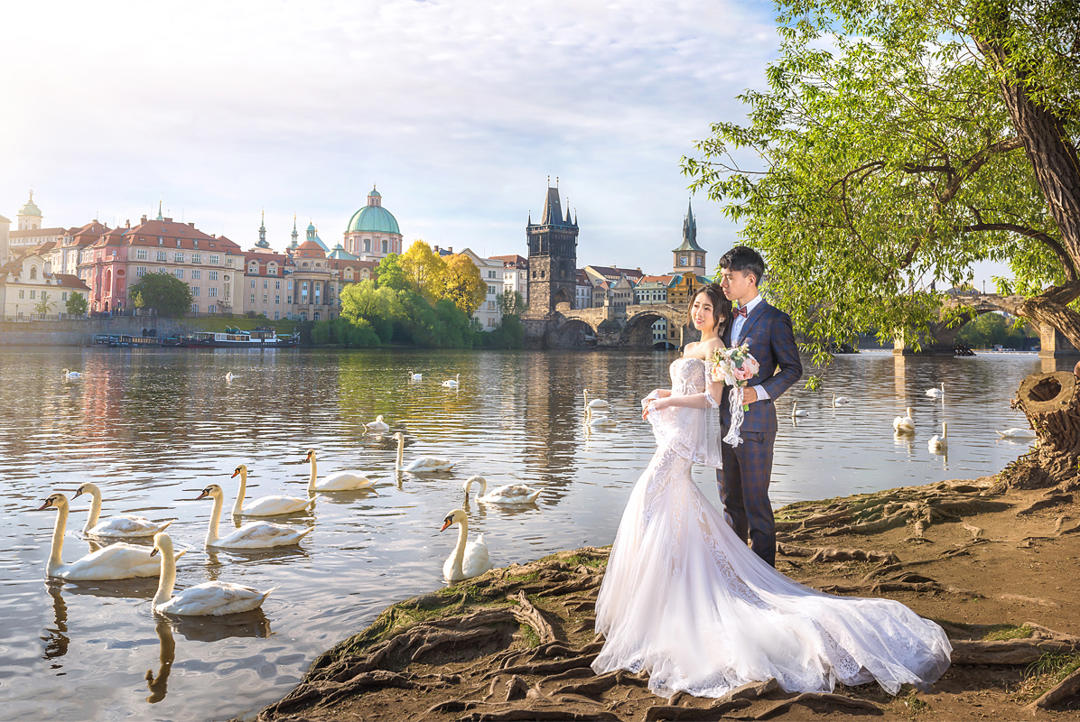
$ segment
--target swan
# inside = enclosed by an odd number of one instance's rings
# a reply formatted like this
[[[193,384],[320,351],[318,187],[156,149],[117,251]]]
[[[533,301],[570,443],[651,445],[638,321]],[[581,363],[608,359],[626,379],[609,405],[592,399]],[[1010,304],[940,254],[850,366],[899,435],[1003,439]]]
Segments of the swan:
[[[514,484],[495,487],[488,493],[486,478],[477,475],[469,478],[463,486],[467,498],[471,486],[474,482],[481,486],[480,496],[476,499],[483,503],[499,505],[514,505],[531,504],[535,502],[541,492],[522,484]]]
[[[96,484],[88,482],[79,486],[73,498],[74,499],[85,493],[91,494],[92,500],[89,514],[82,533],[101,537],[120,538],[134,538],[151,536],[167,528],[175,520],[170,520],[163,522],[154,522],[142,517],[130,515],[122,515],[112,516],[100,522],[98,522],[102,504],[102,495],[100,489]]]
[[[81,379],[83,375],[77,371],[72,371],[66,368],[62,369],[62,374],[63,378],[68,379]]]
[[[834,392],[832,399],[832,406],[836,407],[849,404],[851,402],[849,398],[845,396],[837,396]]]
[[[312,498],[307,499],[282,495],[272,495],[256,498],[244,510],[244,503],[248,470],[245,464],[240,464],[234,471],[230,479],[240,475],[240,484],[232,512],[234,515],[255,516],[262,517],[289,514],[302,511],[314,505],[316,499]]]
[[[455,462],[440,457],[422,456],[411,461],[408,465],[403,467],[404,436],[400,431],[393,435],[398,440],[396,462],[395,469],[413,473],[427,473],[451,471]]]
[[[445,561],[443,567],[443,576],[448,583],[452,583],[480,575],[492,567],[487,546],[481,533],[474,542],[467,542],[468,521],[466,513],[459,508],[449,513],[444,519],[440,533],[456,522],[459,526],[459,532],[457,544],[454,551]]]
[[[389,431],[390,426],[383,421],[383,415],[377,415],[374,421],[365,423],[364,425],[367,431],[383,434]]]
[[[421,373],[410,372],[410,381],[418,382],[423,380],[423,374]]]
[[[610,405],[608,401],[601,399],[594,399],[590,401],[588,397],[588,390],[583,388],[584,405],[587,410],[591,410],[608,409]]]
[[[791,412],[791,416],[801,418],[805,417],[809,414],[804,410],[799,410],[797,407],[797,400],[793,400],[792,405]]]
[[[231,372],[227,372],[227,373],[224,378],[225,378],[226,382],[230,382],[233,380],[234,376],[232,372],[230,371]]]
[[[204,488],[196,500],[212,498],[214,502],[205,543],[206,547],[238,549],[255,549],[298,544],[303,537],[312,531],[311,527],[298,531],[285,526],[262,521],[249,522],[221,539],[218,535],[218,526],[224,501],[222,488],[214,483]]]
[[[903,417],[899,416],[894,417],[893,424],[894,431],[898,434],[913,434],[915,431],[915,423],[913,417],[913,412],[911,407],[907,407],[906,412],[907,415]]]
[[[374,482],[359,472],[355,471],[341,471],[324,477],[321,481],[317,480],[316,452],[311,448],[304,459],[310,463],[310,475],[308,487],[308,493],[312,496],[317,492],[353,491],[373,488]]]
[[[134,545],[122,542],[110,545],[82,557],[76,561],[65,564],[61,559],[63,541],[70,504],[63,493],[52,493],[37,510],[56,508],[58,512],[53,535],[50,556],[46,566],[47,576],[76,581],[125,579],[135,577],[151,577],[158,573],[158,564],[150,557],[151,547]],[[186,552],[181,551],[177,558]]]
[[[592,409],[586,407],[586,422],[589,427],[594,428],[610,428],[616,426],[616,422],[605,414],[594,414]]]
[[[942,422],[942,434],[940,437],[935,435],[928,440],[928,448],[930,452],[939,454],[947,452],[947,422]]]
[[[459,388],[459,382],[460,374],[456,373],[454,379],[450,379],[444,380],[440,385],[447,388],[455,389]]]
[[[1002,430],[997,430],[996,432],[1000,438],[1006,439],[1027,440],[1031,440],[1036,438],[1036,434],[1033,430],[1023,428],[1015,427]]]
[[[945,394],[945,387],[944,382],[941,382],[940,388],[930,388],[925,390],[925,396],[933,398],[944,398]]]
[[[153,612],[186,616],[218,616],[249,611],[259,608],[273,590],[261,591],[245,586],[217,581],[207,582],[185,589],[173,596],[176,571],[172,540],[166,532],[159,532],[154,539],[154,545],[151,555],[161,554],[159,585],[152,602]]]

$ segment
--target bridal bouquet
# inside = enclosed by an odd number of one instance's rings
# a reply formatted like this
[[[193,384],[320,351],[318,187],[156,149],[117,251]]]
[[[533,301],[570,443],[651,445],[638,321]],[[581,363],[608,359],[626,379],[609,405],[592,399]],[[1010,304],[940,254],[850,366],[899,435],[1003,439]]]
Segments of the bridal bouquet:
[[[725,383],[732,387],[729,396],[731,415],[731,421],[728,434],[724,438],[725,442],[732,446],[737,446],[742,443],[740,432],[745,412],[750,408],[744,401],[744,390],[748,383],[759,371],[759,363],[749,351],[749,345],[745,343],[739,346],[718,349],[713,352],[711,360],[711,373],[713,381]]]

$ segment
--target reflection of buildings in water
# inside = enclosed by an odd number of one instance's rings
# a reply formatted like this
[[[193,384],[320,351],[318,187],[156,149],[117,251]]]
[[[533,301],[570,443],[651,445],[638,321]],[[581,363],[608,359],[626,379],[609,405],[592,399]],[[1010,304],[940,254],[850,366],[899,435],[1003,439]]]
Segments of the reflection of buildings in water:
[[[50,580],[46,582],[47,590],[53,601],[54,624],[52,628],[44,628],[45,636],[41,637],[45,644],[42,657],[47,660],[54,659],[66,655],[70,643],[70,639],[67,634],[67,605],[62,595],[63,582],[58,580]],[[56,668],[60,665],[54,664],[52,668]]]
[[[901,402],[902,406],[906,399],[907,367],[907,358],[902,354],[893,354],[893,361],[894,394]]]
[[[150,694],[146,697],[146,701],[151,704],[157,703],[165,698],[167,694],[168,679],[175,657],[175,642],[169,620],[163,616],[158,615],[156,626],[156,632],[159,639],[159,664],[156,676],[152,669],[147,670],[145,677]]]
[[[539,480],[550,487],[566,487],[573,479],[573,458],[578,429],[578,416],[581,410],[577,400],[580,390],[578,375],[583,370],[593,378],[597,374],[586,371],[595,363],[595,354],[573,356],[579,369],[569,369],[568,357],[564,354],[531,354],[525,358],[524,395],[524,447],[522,456],[527,478]]]

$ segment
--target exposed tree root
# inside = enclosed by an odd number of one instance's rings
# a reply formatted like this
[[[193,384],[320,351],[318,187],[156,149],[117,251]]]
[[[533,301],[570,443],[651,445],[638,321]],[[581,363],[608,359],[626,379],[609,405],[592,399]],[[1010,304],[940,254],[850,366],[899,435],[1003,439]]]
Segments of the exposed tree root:
[[[1050,710],[1065,706],[1076,707],[1080,702],[1080,669],[1074,671],[1063,680],[1045,693],[1032,703],[1031,707]]]

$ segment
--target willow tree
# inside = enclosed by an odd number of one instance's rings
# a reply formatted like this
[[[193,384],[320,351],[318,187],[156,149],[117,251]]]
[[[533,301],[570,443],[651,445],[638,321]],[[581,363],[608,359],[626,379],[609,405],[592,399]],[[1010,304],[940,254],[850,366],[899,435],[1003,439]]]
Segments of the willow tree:
[[[821,362],[831,342],[849,340],[868,327],[913,336],[926,333],[941,304],[931,281],[954,286],[970,279],[973,262],[996,261],[1010,265],[1013,279],[1001,284],[1015,314],[1056,329],[1080,349],[1080,314],[1069,305],[1080,297],[1080,17],[1074,0],[783,0],[778,3],[779,55],[767,68],[765,87],[738,96],[748,107],[747,123],[717,122],[695,157],[683,159],[684,171],[741,225],[744,239],[765,253],[771,272],[769,286]],[[1080,458],[1080,447],[1061,451]]]

